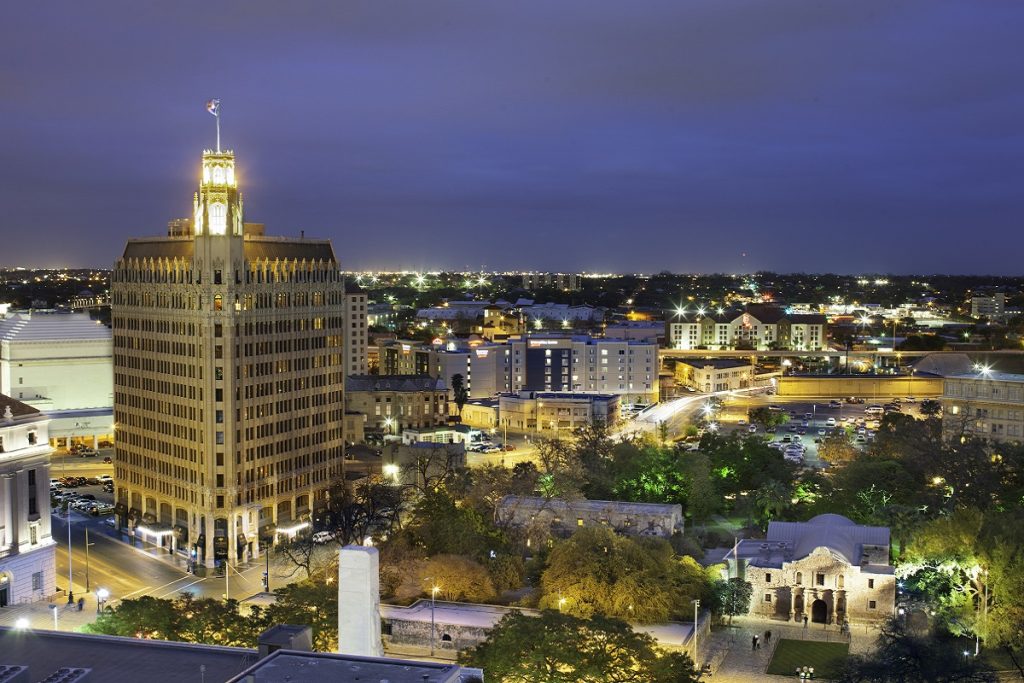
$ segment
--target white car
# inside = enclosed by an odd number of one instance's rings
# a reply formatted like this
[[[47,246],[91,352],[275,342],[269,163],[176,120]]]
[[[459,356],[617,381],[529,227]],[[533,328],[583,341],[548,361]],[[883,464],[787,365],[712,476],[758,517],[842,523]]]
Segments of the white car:
[[[831,417],[826,420],[825,426],[831,428],[831,427],[835,427],[837,426],[837,422],[835,418]]]
[[[748,433],[756,433],[757,431],[757,426],[753,424],[750,424],[747,429]]]
[[[315,532],[312,536],[313,542],[317,544],[321,544],[330,542],[334,538],[333,534],[329,531],[324,530],[324,531]]]

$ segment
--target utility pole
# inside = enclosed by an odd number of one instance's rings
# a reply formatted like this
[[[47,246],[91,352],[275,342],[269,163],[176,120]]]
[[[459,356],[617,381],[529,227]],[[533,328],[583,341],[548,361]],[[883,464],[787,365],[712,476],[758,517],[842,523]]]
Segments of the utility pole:
[[[86,588],[86,592],[90,592],[89,550],[90,545],[89,540],[89,535],[88,526],[85,529],[85,549],[86,567],[85,572]]]

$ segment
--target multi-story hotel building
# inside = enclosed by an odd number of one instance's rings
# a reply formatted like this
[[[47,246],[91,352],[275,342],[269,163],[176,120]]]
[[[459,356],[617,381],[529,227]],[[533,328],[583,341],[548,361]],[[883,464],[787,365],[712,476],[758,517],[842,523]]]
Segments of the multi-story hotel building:
[[[536,335],[510,341],[510,391],[542,391],[615,394],[621,396],[626,403],[658,401],[658,357],[656,344],[642,341],[598,338],[581,335],[573,336],[556,336]]]
[[[666,323],[667,344],[669,348],[683,350],[699,349],[718,350],[742,349],[759,350],[781,349],[799,351],[815,351],[828,349],[826,316],[815,314],[791,314],[775,307],[759,306],[749,306],[745,311],[716,311],[677,315]]]
[[[199,563],[258,557],[260,545],[308,520],[332,479],[343,474],[344,284],[330,241],[265,237],[261,227],[245,225],[233,152],[203,152],[199,191],[195,194],[191,234],[129,240],[112,274],[117,505],[120,522],[136,533],[169,547],[187,547]]]
[[[50,449],[47,432],[49,420],[34,407],[0,394],[0,607],[39,600],[52,596],[55,590],[54,541],[51,534],[49,490]]]
[[[946,377],[943,382],[942,409],[942,428],[944,438],[955,440],[967,436],[971,436],[995,442],[1024,443],[1024,375],[983,370],[978,372]]]

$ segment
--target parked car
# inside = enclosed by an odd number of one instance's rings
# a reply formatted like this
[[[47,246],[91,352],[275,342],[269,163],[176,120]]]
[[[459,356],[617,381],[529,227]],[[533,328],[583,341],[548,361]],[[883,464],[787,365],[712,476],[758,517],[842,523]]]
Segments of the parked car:
[[[833,427],[837,426],[837,422],[835,418],[831,417],[826,420],[825,426],[826,424],[826,427]]]
[[[757,426],[754,424],[750,424],[747,428],[748,433],[756,433],[757,431]]]
[[[334,538],[333,532],[328,531],[324,530],[316,532],[312,535],[312,539],[314,543],[321,544],[331,542]]]

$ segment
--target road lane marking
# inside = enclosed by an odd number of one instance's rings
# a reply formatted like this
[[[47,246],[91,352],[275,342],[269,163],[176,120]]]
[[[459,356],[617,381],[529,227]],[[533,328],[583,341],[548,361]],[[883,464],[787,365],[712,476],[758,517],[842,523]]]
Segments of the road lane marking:
[[[123,596],[119,599],[125,599],[148,590],[157,591],[184,580],[191,578],[191,575],[185,575],[180,578],[155,588],[151,588],[150,586],[146,586]]]

